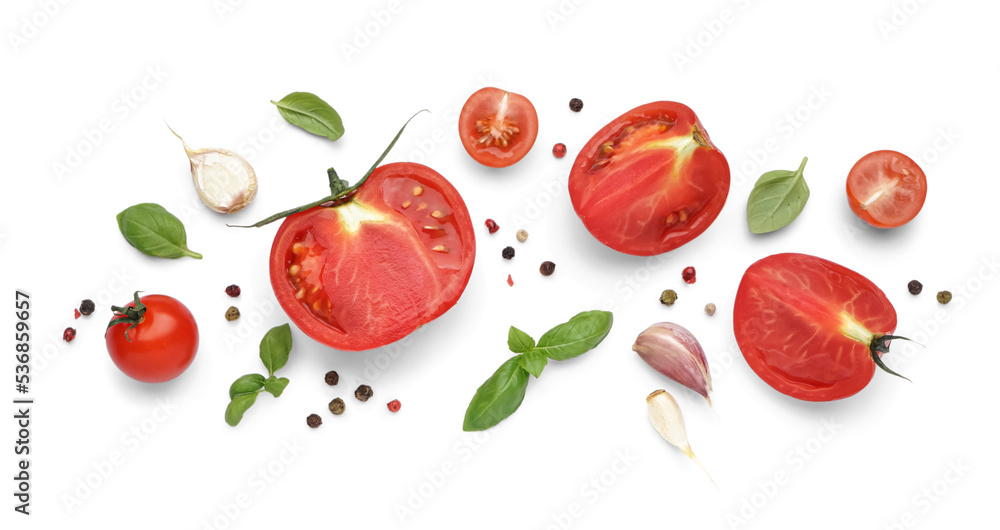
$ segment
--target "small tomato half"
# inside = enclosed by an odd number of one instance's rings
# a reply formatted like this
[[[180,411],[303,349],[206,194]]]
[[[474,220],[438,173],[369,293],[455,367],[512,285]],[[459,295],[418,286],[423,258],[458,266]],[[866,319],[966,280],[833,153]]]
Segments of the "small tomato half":
[[[531,149],[536,139],[538,131],[538,122],[536,110],[529,100],[524,96],[496,88],[485,87],[472,94],[463,106],[459,118],[459,133],[463,146],[472,158],[483,165],[496,168],[509,166],[522,159]]]
[[[921,210],[926,198],[927,186],[926,176],[918,164],[904,154],[890,150],[874,151],[863,157],[853,166],[848,175],[846,186],[849,204],[852,210],[858,217],[874,227],[883,228],[891,228],[898,227],[912,220]]]
[[[730,169],[725,157],[714,145],[693,111],[683,104],[674,102],[656,102],[637,107],[618,117],[595,134],[577,156],[569,177],[569,192],[575,211],[591,234],[608,247],[627,254],[647,256],[670,251],[692,240],[706,230],[720,213],[728,194],[730,183]]]
[[[350,200],[336,206],[312,208],[285,218],[274,239],[270,255],[270,277],[273,290],[282,308],[300,329],[315,340],[340,350],[363,350],[379,347],[403,338],[418,327],[440,316],[457,302],[470,278],[475,256],[475,238],[470,216],[458,191],[441,175],[423,164],[395,163],[378,167]]]

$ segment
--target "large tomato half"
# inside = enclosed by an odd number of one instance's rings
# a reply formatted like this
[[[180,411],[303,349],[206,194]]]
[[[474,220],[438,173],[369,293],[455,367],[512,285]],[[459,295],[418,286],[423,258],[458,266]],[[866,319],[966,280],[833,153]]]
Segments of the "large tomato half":
[[[876,285],[858,273],[830,261],[809,255],[788,253],[769,256],[751,265],[745,273],[738,289],[734,310],[734,330],[739,347],[750,367],[767,383],[780,392],[799,399],[811,401],[827,401],[848,397],[862,390],[871,380],[882,354],[888,351],[888,342],[896,325],[896,314],[891,303]]]
[[[301,330],[319,342],[340,350],[361,350],[379,347],[400,339],[444,313],[457,302],[469,280],[475,256],[475,237],[469,213],[459,193],[445,178],[427,166],[414,163],[393,163],[378,167],[349,202],[334,207],[317,207],[286,217],[275,237],[270,254],[270,277],[273,290],[284,311]]]
[[[569,177],[569,192],[575,211],[591,234],[604,244],[618,251],[635,255],[654,255],[672,250],[692,240],[706,230],[719,214],[727,198],[730,182],[729,166],[724,156],[712,143],[706,131],[690,108],[677,102],[655,102],[635,108],[614,120],[595,134],[577,156]]]

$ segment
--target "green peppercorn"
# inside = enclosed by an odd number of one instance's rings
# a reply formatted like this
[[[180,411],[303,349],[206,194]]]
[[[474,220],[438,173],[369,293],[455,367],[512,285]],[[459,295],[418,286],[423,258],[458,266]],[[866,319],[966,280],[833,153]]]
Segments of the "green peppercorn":
[[[937,295],[937,301],[942,304],[948,304],[952,299],[952,293],[949,291],[940,291]]]
[[[346,408],[345,403],[340,397],[334,399],[329,403],[328,407],[331,413],[335,415],[342,415]]]
[[[225,317],[227,321],[233,321],[240,318],[240,314],[239,310],[235,306],[231,306],[225,313]]]
[[[676,292],[672,289],[668,289],[663,291],[660,297],[660,302],[665,305],[672,306],[676,301],[678,297]]]

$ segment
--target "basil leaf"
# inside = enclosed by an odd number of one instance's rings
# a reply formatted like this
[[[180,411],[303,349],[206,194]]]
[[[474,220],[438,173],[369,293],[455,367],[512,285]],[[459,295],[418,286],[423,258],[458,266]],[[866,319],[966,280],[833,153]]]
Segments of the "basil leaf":
[[[275,378],[272,376],[263,383],[264,390],[272,394],[276,398],[280,396],[289,383],[289,379],[285,378]]]
[[[519,365],[526,371],[533,375],[537,380],[547,363],[547,359],[544,354],[536,350],[533,350],[519,356]]]
[[[596,347],[607,335],[610,331],[613,321],[612,313],[604,311],[589,311],[578,314],[565,323],[558,325],[547,332],[539,339],[535,350],[554,360],[560,361],[578,356]]]
[[[231,426],[236,426],[242,419],[244,414],[254,403],[258,394],[255,392],[252,393],[242,394],[235,396],[227,407],[225,414],[225,422]]]
[[[535,344],[534,339],[524,332],[513,326],[511,326],[508,335],[508,345],[510,350],[515,353],[524,353],[534,348]]]
[[[186,256],[201,259],[202,255],[189,249],[186,244],[186,232],[182,222],[160,205],[153,203],[142,203],[127,208],[116,216],[119,228],[126,241],[141,252],[150,256],[174,259]]]
[[[467,409],[463,425],[463,431],[481,431],[494,426],[517,410],[523,400],[528,382],[528,373],[519,364],[519,356],[514,356],[501,365],[496,372],[479,387]]]
[[[264,365],[268,370],[269,376],[273,376],[275,371],[283,367],[287,362],[290,351],[292,347],[292,340],[289,323],[283,325],[277,326],[268,331],[265,335],[260,344],[260,357]]]
[[[344,127],[340,116],[330,105],[316,95],[306,92],[293,92],[276,102],[272,100],[271,103],[277,106],[279,111],[287,122],[315,135],[328,137],[332,142],[338,140],[344,133]]]
[[[229,395],[231,399],[235,398],[239,394],[251,393],[251,392],[255,393],[265,386],[265,378],[259,374],[247,374],[237,379],[231,386],[229,391]]]
[[[803,171],[808,158],[804,158],[796,171],[777,170],[765,173],[757,181],[749,197],[747,207],[747,217],[750,230],[755,234],[762,234],[777,230],[793,222],[803,210],[808,200],[810,192],[804,178]]]

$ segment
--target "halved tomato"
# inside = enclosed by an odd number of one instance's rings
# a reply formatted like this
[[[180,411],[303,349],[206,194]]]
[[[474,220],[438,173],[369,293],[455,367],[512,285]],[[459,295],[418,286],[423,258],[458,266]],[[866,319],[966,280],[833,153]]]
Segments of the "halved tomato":
[[[922,170],[913,160],[899,152],[888,150],[883,150],[871,153],[861,158],[850,170],[846,185],[849,204],[855,214],[870,225],[880,228],[892,228],[900,226],[910,221],[919,213],[925,201],[927,189],[926,176]]]
[[[464,147],[471,157],[478,162],[489,167],[506,167],[522,159],[530,150],[536,140],[538,129],[538,121],[535,109],[529,100],[523,96],[496,88],[488,87],[477,91],[470,96],[463,107],[459,117],[459,133]]]
[[[724,156],[714,145],[693,111],[683,104],[674,102],[655,102],[632,109],[599,130],[579,153],[569,176],[569,192],[575,211],[591,234],[610,248],[633,255],[654,255],[672,250],[692,240],[706,230],[719,214],[727,198],[730,182],[729,166]]]
[[[893,374],[881,361],[881,356],[888,351],[889,342],[897,337],[891,335],[896,325],[896,312],[886,296],[874,283],[858,273],[830,261],[810,255],[789,253],[769,256],[751,265],[744,274],[737,293],[733,316],[736,339],[747,363],[761,379],[780,392],[799,399],[811,401],[826,401],[845,398],[858,392],[872,380],[876,365]]]
[[[440,316],[457,302],[469,280],[475,257],[475,236],[468,210],[457,190],[446,179],[431,168],[417,163],[394,163],[378,167],[350,200],[336,206],[313,208],[287,217],[277,232],[271,249],[270,270],[271,285],[281,306],[296,325],[315,340],[340,350],[361,350],[379,347],[403,338],[418,327]]]

